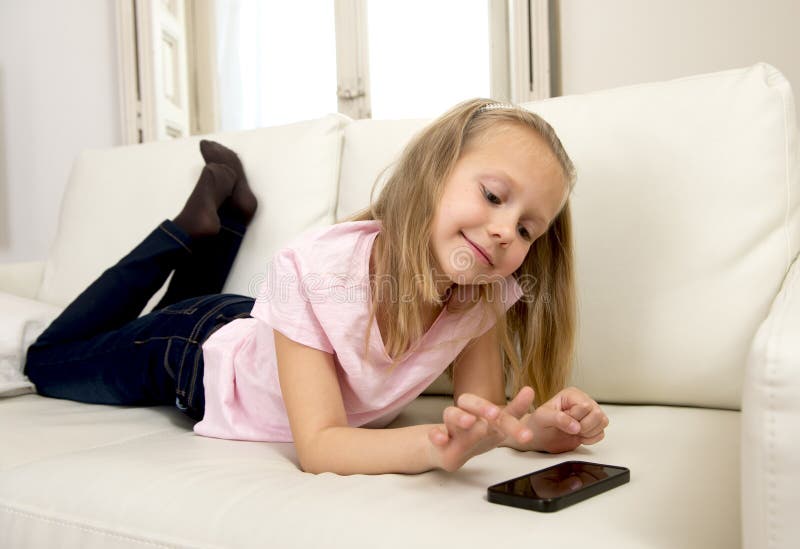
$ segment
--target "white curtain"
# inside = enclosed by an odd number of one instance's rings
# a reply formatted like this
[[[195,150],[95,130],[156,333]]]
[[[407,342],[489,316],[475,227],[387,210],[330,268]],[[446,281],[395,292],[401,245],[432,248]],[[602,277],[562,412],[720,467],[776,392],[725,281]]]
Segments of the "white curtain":
[[[216,28],[216,62],[219,87],[220,131],[229,131],[284,124],[318,117],[337,110],[334,12],[332,1],[306,0],[215,0],[214,5]]]

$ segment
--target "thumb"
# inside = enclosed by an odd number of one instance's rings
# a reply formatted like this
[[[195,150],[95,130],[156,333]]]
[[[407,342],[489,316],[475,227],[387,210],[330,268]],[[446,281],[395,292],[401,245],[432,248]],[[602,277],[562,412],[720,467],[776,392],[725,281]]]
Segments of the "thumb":
[[[428,438],[434,445],[441,446],[447,443],[449,438],[447,433],[442,431],[443,430],[437,427],[434,427],[428,431]]]
[[[547,427],[553,426],[566,433],[573,435],[577,434],[580,430],[580,424],[565,412],[549,407],[538,407],[537,413],[541,422]]]
[[[535,390],[526,384],[518,393],[514,398],[505,408],[504,410],[518,419],[520,418],[530,410],[530,407],[533,402],[535,395]]]

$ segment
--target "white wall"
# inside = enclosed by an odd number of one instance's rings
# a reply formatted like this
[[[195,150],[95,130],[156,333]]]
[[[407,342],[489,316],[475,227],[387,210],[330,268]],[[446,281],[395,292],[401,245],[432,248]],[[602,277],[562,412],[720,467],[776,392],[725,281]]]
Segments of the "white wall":
[[[103,0],[0,0],[0,262],[45,259],[55,233],[60,201],[74,157],[84,148],[104,148],[122,143],[119,124],[114,1]]]
[[[800,0],[553,0],[559,21],[561,68],[561,95],[580,93],[638,83],[662,80],[747,66],[760,61],[769,63],[781,70],[793,86],[796,102],[800,94]]]

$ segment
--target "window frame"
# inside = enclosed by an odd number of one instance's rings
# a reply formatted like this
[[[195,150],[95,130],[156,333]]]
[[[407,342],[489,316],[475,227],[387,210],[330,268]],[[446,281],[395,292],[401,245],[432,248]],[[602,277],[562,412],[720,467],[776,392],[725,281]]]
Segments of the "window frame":
[[[551,97],[550,44],[550,0],[487,0],[488,11],[490,62],[490,94],[494,100],[522,103]],[[145,59],[156,56],[154,49],[142,47],[151,42],[135,35],[149,34],[157,22],[149,18],[153,10],[144,9],[156,0],[116,0],[118,56],[118,78],[120,90],[120,125],[124,144],[136,143],[166,137],[160,129],[159,117],[170,118],[153,95],[151,81],[159,79],[160,59]],[[337,74],[337,111],[354,119],[371,118],[371,106],[366,0],[334,0]],[[187,123],[177,125],[189,127],[191,134],[212,133],[219,128],[219,97],[213,82],[215,55],[205,31],[212,27],[210,10],[190,8],[184,21],[188,43],[182,51],[181,59],[189,80],[186,100],[192,109]]]

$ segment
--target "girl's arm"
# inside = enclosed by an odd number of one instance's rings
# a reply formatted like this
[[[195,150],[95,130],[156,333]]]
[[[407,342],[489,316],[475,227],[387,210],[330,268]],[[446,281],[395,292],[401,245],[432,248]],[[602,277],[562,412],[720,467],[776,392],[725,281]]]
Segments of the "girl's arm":
[[[427,433],[433,426],[442,424],[418,425],[394,429],[375,429],[349,427],[332,355],[292,340],[273,329],[278,366],[279,381],[301,469],[311,473],[333,472],[341,475],[395,473],[418,473],[434,469],[432,450]]]
[[[507,400],[505,396],[505,381],[500,356],[498,339],[495,325],[486,332],[470,342],[454,362],[453,378],[454,398],[454,403],[458,402],[459,396],[464,393],[473,393],[501,407],[507,406]]]

